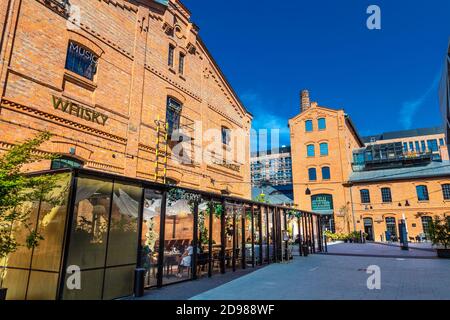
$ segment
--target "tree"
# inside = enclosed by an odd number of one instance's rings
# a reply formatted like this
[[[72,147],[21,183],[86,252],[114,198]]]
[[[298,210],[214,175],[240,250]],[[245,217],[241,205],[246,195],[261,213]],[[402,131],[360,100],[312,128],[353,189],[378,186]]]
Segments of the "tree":
[[[25,246],[29,249],[36,247],[43,238],[37,230],[33,229],[30,219],[31,211],[30,207],[22,206],[26,202],[41,201],[55,186],[55,179],[51,176],[27,176],[22,173],[23,166],[28,164],[46,159],[54,159],[55,156],[36,152],[36,149],[44,142],[50,139],[51,135],[49,132],[43,132],[32,138],[27,140],[21,144],[16,145],[0,157],[0,261],[7,258],[9,254],[14,253],[21,246]],[[19,242],[15,236],[15,232],[18,227],[27,229],[24,243]],[[2,274],[0,280],[3,279],[4,274]]]
[[[435,216],[433,220],[429,222],[428,230],[430,239],[434,245],[442,245],[446,250],[450,245],[450,223],[448,219],[443,219],[439,216]]]

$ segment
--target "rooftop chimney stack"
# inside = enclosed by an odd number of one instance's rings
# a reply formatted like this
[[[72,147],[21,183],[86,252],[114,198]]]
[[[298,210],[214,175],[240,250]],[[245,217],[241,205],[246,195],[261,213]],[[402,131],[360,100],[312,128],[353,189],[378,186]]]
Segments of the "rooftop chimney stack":
[[[303,112],[310,108],[311,106],[309,94],[309,91],[307,90],[302,90],[301,93],[301,112]]]

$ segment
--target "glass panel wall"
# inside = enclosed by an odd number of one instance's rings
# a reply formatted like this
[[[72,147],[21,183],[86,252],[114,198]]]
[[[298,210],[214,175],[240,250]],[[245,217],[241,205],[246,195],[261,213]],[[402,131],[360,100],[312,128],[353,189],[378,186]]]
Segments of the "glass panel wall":
[[[67,262],[67,266],[75,266],[81,269],[81,289],[71,289],[64,285],[63,299],[110,299],[133,294],[134,270],[138,261],[137,253],[138,247],[138,226],[139,216],[142,209],[141,201],[143,189],[139,186],[105,179],[99,179],[83,175],[77,178],[77,187]],[[65,284],[71,275],[66,274]]]
[[[261,219],[261,209],[259,206],[255,206],[254,211],[254,233],[253,231],[254,237],[254,247],[255,261],[258,266],[262,263],[261,255],[262,249],[260,243],[260,241],[262,238],[260,234],[262,231],[260,227]]]
[[[242,268],[242,259],[243,253],[242,255],[243,249],[242,232],[243,206],[241,205],[236,205],[234,206],[235,220],[234,244],[235,250],[234,249],[235,268],[237,269]]]
[[[223,212],[223,206],[219,203],[214,202],[214,205],[212,219],[212,238],[211,236],[212,244],[212,273],[220,273],[221,249],[221,216]]]
[[[268,235],[269,255],[269,260],[272,261],[274,260],[274,251],[275,253],[274,246],[274,236],[275,236],[273,232],[274,220],[274,210],[273,208],[269,208],[268,211]]]
[[[158,262],[159,254],[160,236],[161,220],[161,210],[162,192],[160,191],[149,189],[145,189],[143,211],[143,219],[141,237],[141,259],[140,266],[146,270],[145,281],[145,287],[157,286],[157,281]]]
[[[209,271],[209,255],[210,227],[211,217],[210,202],[203,200],[198,207],[198,245],[199,250],[197,253],[197,277],[207,276]]]
[[[246,205],[248,206],[245,206],[245,223],[244,234],[245,242],[244,246],[245,254],[245,262],[247,267],[251,267],[252,265],[253,258],[252,243],[252,232],[253,228],[252,221],[252,215],[251,206]]]
[[[167,284],[186,280],[192,278],[193,256],[194,246],[193,248],[194,226],[194,213],[193,215],[194,206],[188,198],[183,190],[177,188],[173,188],[168,191],[166,206],[164,250],[163,269],[163,284]]]
[[[269,258],[269,246],[268,223],[267,218],[268,220],[267,207],[261,207],[261,219],[262,239],[262,243],[263,259],[263,263],[267,263]]]
[[[225,268],[228,269],[232,269],[233,267],[232,263],[233,257],[233,248],[234,234],[235,232],[233,224],[234,212],[234,206],[231,206],[233,205],[227,203],[226,205],[225,212],[225,241],[226,239],[225,246]]]
[[[71,174],[64,173],[46,176],[43,183],[36,188],[25,191],[25,197],[30,200],[13,209],[19,214],[28,215],[28,229],[24,223],[14,222],[11,231],[20,245],[17,251],[0,260],[0,286],[8,288],[7,299],[50,300],[57,299],[58,277],[62,255],[65,227],[67,216],[67,208]],[[37,232],[42,238],[34,248],[29,249],[24,245],[30,232]]]

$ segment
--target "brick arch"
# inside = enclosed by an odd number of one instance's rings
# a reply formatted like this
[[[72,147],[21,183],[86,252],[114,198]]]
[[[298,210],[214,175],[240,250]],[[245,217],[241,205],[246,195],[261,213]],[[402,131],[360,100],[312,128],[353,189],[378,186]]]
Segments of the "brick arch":
[[[185,95],[180,91],[174,88],[170,87],[166,87],[166,90],[167,96],[170,96],[174,98],[180,102],[180,103],[185,104],[187,100]]]
[[[69,142],[63,141],[52,141],[52,152],[55,153],[62,155],[69,156],[80,160],[84,162],[86,162],[90,159],[93,152],[92,150],[80,145],[77,145]],[[75,148],[75,152],[74,154],[70,153],[70,148]]]
[[[92,51],[99,57],[105,52],[98,44],[90,39],[79,33],[75,30],[68,30],[69,34],[69,40],[71,40],[84,46]]]

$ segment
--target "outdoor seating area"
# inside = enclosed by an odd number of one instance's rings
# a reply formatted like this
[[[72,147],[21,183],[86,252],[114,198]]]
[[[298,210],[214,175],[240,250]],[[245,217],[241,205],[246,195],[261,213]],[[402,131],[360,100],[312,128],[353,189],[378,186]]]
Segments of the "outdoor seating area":
[[[85,169],[57,169],[36,174],[54,175],[58,181],[56,189],[35,204],[36,227],[45,235],[38,248],[25,254],[20,250],[9,258],[1,267],[6,271],[5,284],[15,283],[8,295],[13,299],[113,299],[133,295],[136,288],[135,278],[137,270],[145,270],[143,284],[148,289],[188,280],[193,280],[271,263],[286,261],[290,257],[287,248],[301,245],[293,242],[297,237],[310,244],[312,252],[323,250],[320,215],[285,207],[259,203],[248,200],[149,182]],[[66,286],[66,281],[71,275],[70,266],[79,268],[81,276],[81,290],[72,290]]]

